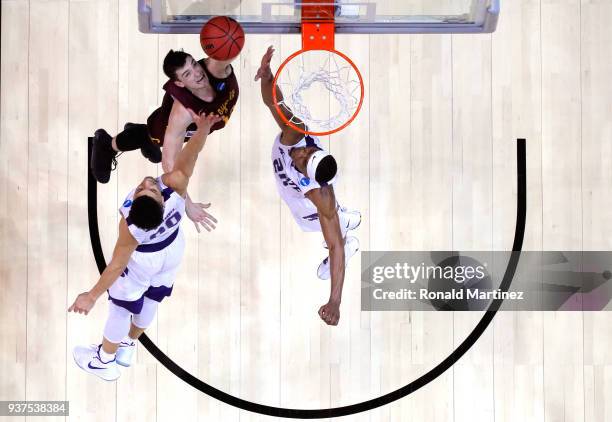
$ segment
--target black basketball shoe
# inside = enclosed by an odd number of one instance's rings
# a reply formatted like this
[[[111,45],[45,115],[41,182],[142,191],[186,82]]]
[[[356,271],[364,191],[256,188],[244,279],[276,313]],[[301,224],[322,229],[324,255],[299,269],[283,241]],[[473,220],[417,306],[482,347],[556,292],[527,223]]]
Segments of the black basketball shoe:
[[[152,141],[151,141],[149,137],[147,128],[145,124],[137,124],[128,122],[124,126],[124,131],[126,131],[138,129],[143,131],[144,133],[140,134],[144,140],[143,145],[140,149],[143,156],[151,162],[156,164],[162,162],[162,157],[161,148]]]
[[[109,181],[111,171],[115,169],[117,164],[116,158],[117,152],[112,149],[112,137],[103,129],[99,129],[95,131],[93,145],[90,167],[95,179],[100,183],[106,183]]]

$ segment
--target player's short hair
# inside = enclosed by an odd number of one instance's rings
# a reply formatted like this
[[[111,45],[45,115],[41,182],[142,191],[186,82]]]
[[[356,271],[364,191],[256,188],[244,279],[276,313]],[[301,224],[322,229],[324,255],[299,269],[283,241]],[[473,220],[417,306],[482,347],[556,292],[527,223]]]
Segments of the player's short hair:
[[[187,59],[190,55],[182,50],[175,51],[171,49],[167,54],[164,59],[163,66],[163,70],[166,76],[172,80],[177,80],[176,71],[185,65]]]
[[[327,155],[318,163],[315,174],[315,180],[321,185],[327,184],[330,181],[336,176],[337,170],[337,163],[332,155]]]
[[[129,214],[130,221],[137,227],[144,230],[150,230],[159,226],[163,220],[163,206],[150,196],[143,195],[133,200]]]

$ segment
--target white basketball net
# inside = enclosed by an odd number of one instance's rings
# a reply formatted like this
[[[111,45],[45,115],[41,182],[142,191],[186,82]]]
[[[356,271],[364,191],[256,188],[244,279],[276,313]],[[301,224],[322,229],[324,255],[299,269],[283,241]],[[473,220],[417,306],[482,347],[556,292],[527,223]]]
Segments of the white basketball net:
[[[361,85],[356,71],[351,64],[341,56],[332,52],[323,50],[310,50],[297,56],[287,63],[279,77],[277,83],[285,99],[278,104],[283,104],[291,110],[294,116],[289,120],[296,125],[301,121],[305,123],[309,132],[325,132],[339,128],[352,118],[357,111],[361,97]]]

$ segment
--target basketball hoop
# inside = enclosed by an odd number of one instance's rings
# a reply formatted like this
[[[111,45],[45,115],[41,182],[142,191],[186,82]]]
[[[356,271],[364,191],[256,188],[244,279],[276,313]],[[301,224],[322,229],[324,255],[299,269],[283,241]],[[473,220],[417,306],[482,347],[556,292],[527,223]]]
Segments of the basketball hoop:
[[[322,136],[338,132],[350,124],[358,114],[363,102],[364,86],[362,77],[357,67],[349,57],[334,48],[334,23],[335,5],[331,3],[322,3],[306,0],[301,3],[302,31],[302,49],[290,55],[280,66],[275,76],[273,86],[273,100],[277,112],[284,122],[295,130],[308,135]],[[329,114],[321,113],[320,98],[329,94]],[[294,116],[288,118],[283,111],[283,105],[291,109]],[[307,129],[298,126],[299,121],[304,122]],[[282,90],[282,98],[277,92],[277,86]]]

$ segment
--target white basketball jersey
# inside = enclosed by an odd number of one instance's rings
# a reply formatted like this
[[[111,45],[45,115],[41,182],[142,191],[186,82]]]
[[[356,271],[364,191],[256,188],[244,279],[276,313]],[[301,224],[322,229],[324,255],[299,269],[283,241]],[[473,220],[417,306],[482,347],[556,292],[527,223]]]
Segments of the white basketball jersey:
[[[135,189],[128,194],[119,211],[126,220],[128,224],[128,228],[130,232],[140,245],[137,249],[147,248],[142,245],[156,245],[168,240],[172,237],[172,241],[177,236],[177,232],[180,228],[180,223],[185,214],[185,199],[164,184],[159,176],[157,180],[165,201],[164,206],[163,222],[157,227],[150,230],[144,230],[137,227],[130,221],[129,216]]]
[[[308,191],[322,187],[314,180],[309,178],[298,171],[289,155],[290,148],[303,147],[313,145],[323,149],[319,139],[311,136],[305,137],[299,142],[292,146],[287,146],[280,143],[281,133],[275,139],[272,149],[271,155],[278,193],[289,207],[296,221],[304,231],[320,231],[320,227],[317,210],[315,206],[305,195]]]

